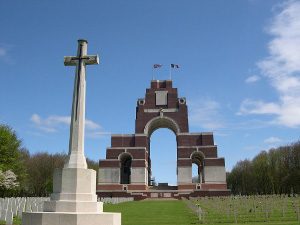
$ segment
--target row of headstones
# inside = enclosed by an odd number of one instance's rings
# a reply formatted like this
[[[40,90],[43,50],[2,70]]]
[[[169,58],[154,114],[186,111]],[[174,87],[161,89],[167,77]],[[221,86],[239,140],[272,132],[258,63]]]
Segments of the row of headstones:
[[[98,201],[100,201],[104,203],[115,204],[126,202],[134,201],[134,198],[132,197],[111,197],[113,198],[107,197],[102,197],[104,198],[99,198]]]
[[[19,197],[15,198],[0,198],[0,221],[5,221],[7,225],[9,225],[13,224],[13,218],[16,217],[22,218],[22,213],[25,212],[39,212],[43,211],[43,202],[47,200],[49,200],[49,198],[36,197],[26,197],[28,198],[22,197]]]

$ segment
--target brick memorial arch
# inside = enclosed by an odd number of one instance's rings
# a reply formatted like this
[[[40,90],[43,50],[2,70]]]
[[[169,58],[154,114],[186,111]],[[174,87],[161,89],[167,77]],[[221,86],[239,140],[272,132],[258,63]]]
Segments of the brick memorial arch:
[[[140,199],[152,197],[171,197],[175,198],[186,197],[226,195],[230,193],[227,187],[226,181],[225,162],[224,158],[219,158],[217,154],[217,146],[214,144],[213,133],[209,132],[195,133],[189,133],[188,118],[188,112],[185,98],[179,98],[177,88],[172,88],[172,80],[151,80],[151,87],[146,89],[146,93],[145,98],[137,100],[135,127],[135,134],[123,135],[112,135],[111,140],[111,147],[107,148],[106,153],[106,159],[99,162],[99,176],[97,188],[97,193],[99,197],[120,197],[131,196]],[[151,174],[150,143],[150,136],[158,128],[168,128],[174,132],[176,136],[177,146],[177,186],[152,187],[150,182]],[[195,184],[192,181],[192,165],[194,162],[198,167],[198,172],[199,176]]]

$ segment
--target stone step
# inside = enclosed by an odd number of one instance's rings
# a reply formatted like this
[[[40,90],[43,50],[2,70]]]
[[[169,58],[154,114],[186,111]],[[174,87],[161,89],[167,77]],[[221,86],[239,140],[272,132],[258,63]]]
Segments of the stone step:
[[[171,198],[147,198],[141,201],[170,201],[177,200],[179,199]]]

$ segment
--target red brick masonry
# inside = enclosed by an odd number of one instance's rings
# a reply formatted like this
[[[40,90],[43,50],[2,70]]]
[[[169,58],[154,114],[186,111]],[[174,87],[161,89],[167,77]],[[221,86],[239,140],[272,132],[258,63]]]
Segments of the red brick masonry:
[[[177,88],[173,88],[171,79],[162,81],[152,79],[150,88],[146,89],[145,97],[137,100],[135,126],[135,134],[121,135],[112,135],[111,140],[111,147],[107,148],[106,153],[106,159],[99,161],[100,170],[105,167],[107,172],[111,168],[121,168],[121,163],[120,159],[125,152],[131,156],[131,168],[145,168],[145,171],[151,171],[150,146],[150,137],[153,131],[159,128],[168,128],[175,132],[177,144],[177,167],[191,167],[193,162],[195,163],[195,158],[191,158],[198,156],[203,164],[198,166],[202,168],[208,166],[212,166],[225,167],[225,158],[218,158],[217,147],[214,143],[213,133],[209,132],[201,133],[189,133],[188,114],[188,110],[185,98],[178,97],[178,92]],[[133,192],[136,199],[142,199],[146,197],[150,197],[152,188],[145,181],[151,179],[148,177],[141,181],[136,181],[142,184],[130,184],[126,185],[113,183],[99,183],[97,186],[97,194],[100,196],[130,196]],[[204,178],[202,183],[197,185],[193,183],[183,183],[178,180],[179,186],[170,190],[171,196],[178,198],[181,196],[204,196],[227,195],[230,193],[227,189],[226,183],[206,183]],[[167,100],[166,105],[157,105],[156,98],[157,92],[159,92],[158,99],[161,94],[167,93]],[[184,179],[182,172],[179,179]],[[165,196],[162,192],[159,196]],[[185,192],[190,189],[190,193]],[[142,175],[140,179],[144,179]],[[170,194],[165,195],[170,197]]]

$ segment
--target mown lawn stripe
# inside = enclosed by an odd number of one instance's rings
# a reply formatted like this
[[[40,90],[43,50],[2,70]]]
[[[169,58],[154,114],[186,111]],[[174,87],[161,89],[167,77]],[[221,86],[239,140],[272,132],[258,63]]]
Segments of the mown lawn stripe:
[[[104,204],[104,211],[109,212],[122,212],[122,225],[172,225],[184,225],[197,224],[197,217],[186,206],[182,201],[150,201],[142,201],[121,203],[116,205],[108,204]]]

